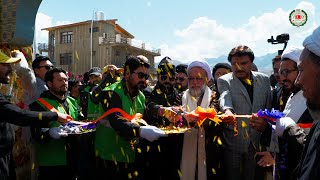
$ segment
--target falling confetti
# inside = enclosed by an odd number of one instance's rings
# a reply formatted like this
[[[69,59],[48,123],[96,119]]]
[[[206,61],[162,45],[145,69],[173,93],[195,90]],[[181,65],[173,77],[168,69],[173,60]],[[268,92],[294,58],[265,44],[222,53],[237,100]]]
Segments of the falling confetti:
[[[212,169],[212,173],[215,174],[216,174],[216,171],[213,167]]]
[[[247,127],[247,125],[245,121],[242,121],[241,124],[242,129],[243,128]]]

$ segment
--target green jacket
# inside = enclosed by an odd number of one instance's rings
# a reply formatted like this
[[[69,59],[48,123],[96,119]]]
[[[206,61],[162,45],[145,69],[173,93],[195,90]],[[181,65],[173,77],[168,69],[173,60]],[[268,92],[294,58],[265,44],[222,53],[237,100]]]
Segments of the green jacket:
[[[127,122],[126,120],[118,119],[116,113],[113,113],[106,118],[109,125],[98,125],[96,131],[96,137],[95,146],[97,155],[102,159],[114,161],[119,162],[125,162],[132,163],[135,159],[134,146],[133,139],[138,135],[139,131],[139,126],[132,123]],[[112,108],[119,108],[123,110],[130,115],[135,115],[133,114],[139,113],[143,114],[145,109],[145,98],[141,91],[137,91],[136,95],[130,96],[125,87],[124,81],[119,81],[105,88],[100,94],[101,98],[101,102],[102,108],[106,111]]]
[[[97,104],[93,103],[90,96],[91,96],[90,91],[92,89],[91,85],[87,85],[84,89],[85,90],[81,91],[79,97],[77,101],[78,104],[81,108],[81,112],[83,113],[85,120],[94,120],[98,118],[102,110],[99,104]]]
[[[46,139],[48,140],[44,141],[41,142],[41,140],[35,143],[39,165],[40,166],[56,166],[65,165],[67,164],[66,155],[66,141],[64,138],[56,139],[49,138],[43,136],[49,136],[48,131],[47,131],[46,135],[42,134],[40,139]],[[49,104],[60,112],[63,113],[68,114],[75,120],[79,119],[78,118],[78,110],[76,105],[76,101],[72,98],[67,97],[66,101],[68,108],[68,112],[66,112],[66,111],[62,104],[55,99],[50,98],[46,97],[42,97],[43,101],[44,100]],[[49,110],[38,100],[34,102],[34,103],[30,105],[30,109],[41,111],[45,111]],[[56,121],[53,121],[48,124],[50,124],[50,128],[55,127],[59,127],[60,123]]]

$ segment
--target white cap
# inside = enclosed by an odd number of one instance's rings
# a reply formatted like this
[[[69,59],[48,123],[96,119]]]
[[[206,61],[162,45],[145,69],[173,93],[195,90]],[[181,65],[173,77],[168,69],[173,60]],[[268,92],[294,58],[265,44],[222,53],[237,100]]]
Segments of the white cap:
[[[285,58],[289,59],[297,63],[299,61],[300,55],[302,51],[303,50],[296,47],[290,47],[286,49],[285,49],[282,54],[281,57],[282,62]]]
[[[187,71],[189,75],[190,68],[191,70],[194,67],[199,67],[205,70],[206,71],[208,80],[212,79],[212,75],[210,66],[209,65],[206,61],[202,60],[198,60],[191,62],[188,66]]]
[[[312,34],[312,35],[309,36],[304,40],[303,45],[303,46],[313,53],[320,57],[320,26],[314,30]]]

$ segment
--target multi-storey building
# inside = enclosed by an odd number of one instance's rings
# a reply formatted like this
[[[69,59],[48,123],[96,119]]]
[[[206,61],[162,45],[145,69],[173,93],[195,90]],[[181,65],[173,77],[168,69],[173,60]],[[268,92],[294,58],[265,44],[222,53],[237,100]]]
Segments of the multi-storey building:
[[[143,55],[148,58],[151,66],[151,71],[154,72],[154,56],[160,56],[160,49],[154,50],[146,48],[144,43],[137,43],[133,40],[134,36],[128,32],[116,23],[117,19],[113,19],[109,20],[99,20],[91,21],[91,20],[70,24],[41,29],[49,31],[48,55],[50,59],[52,59],[56,66],[59,66],[77,75],[82,74],[87,71],[92,67],[103,67],[109,64],[113,64],[121,68],[129,55]]]

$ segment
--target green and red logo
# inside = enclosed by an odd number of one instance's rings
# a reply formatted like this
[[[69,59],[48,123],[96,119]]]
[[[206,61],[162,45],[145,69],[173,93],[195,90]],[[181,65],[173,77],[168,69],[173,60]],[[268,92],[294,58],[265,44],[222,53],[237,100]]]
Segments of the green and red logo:
[[[289,16],[289,20],[292,25],[295,26],[299,27],[305,25],[307,21],[308,17],[306,12],[304,10],[298,9],[296,9],[292,11]]]

